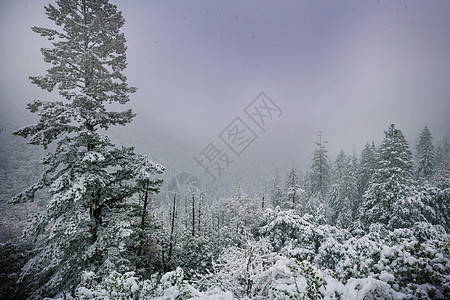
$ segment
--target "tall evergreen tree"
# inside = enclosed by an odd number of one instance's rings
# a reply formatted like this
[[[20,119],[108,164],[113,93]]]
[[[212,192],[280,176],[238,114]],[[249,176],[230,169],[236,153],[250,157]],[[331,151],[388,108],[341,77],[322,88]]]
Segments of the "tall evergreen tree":
[[[286,198],[285,201],[285,206],[291,208],[295,208],[295,207],[298,203],[300,194],[300,190],[299,179],[293,167],[288,173],[286,178],[285,187],[286,192],[285,193]]]
[[[417,159],[416,178],[422,178],[429,179],[434,172],[435,164],[435,152],[431,134],[427,127],[425,127],[420,136],[420,140],[417,146]]]
[[[435,197],[435,204],[436,209],[442,216],[443,222],[440,224],[446,227],[447,232],[450,231],[450,145],[448,137],[445,137],[441,144],[437,146],[436,157],[436,166],[435,171],[432,178],[432,183],[437,189]]]
[[[330,222],[340,227],[349,228],[353,220],[353,216],[354,208],[357,197],[356,172],[356,163],[352,156],[346,156],[343,150],[341,150],[336,158],[333,170],[333,182],[329,196],[330,214]]]
[[[438,146],[436,152],[435,162],[436,168],[438,173],[439,172],[446,169],[449,169],[450,163],[450,143],[449,138],[447,135],[443,140]]]
[[[436,157],[436,168],[435,173],[432,180],[435,185],[442,189],[446,189],[450,188],[450,143],[448,137],[445,137],[441,144],[437,146]]]
[[[322,201],[326,199],[328,188],[330,176],[330,167],[328,161],[327,151],[324,144],[328,142],[322,140],[322,135],[320,131],[319,136],[319,142],[315,142],[317,148],[314,153],[312,166],[309,173],[310,179],[309,196],[318,196]]]
[[[368,188],[364,196],[364,202],[361,208],[361,222],[367,228],[372,224],[378,222],[387,225],[392,228],[402,226],[402,218],[409,217],[407,212],[412,212],[412,208],[410,203],[405,202],[412,185],[412,173],[413,169],[411,155],[408,145],[401,130],[395,128],[394,124],[391,124],[387,131],[385,131],[385,137],[379,148],[377,156],[377,167],[372,177]]]
[[[277,173],[273,181],[273,188],[272,192],[271,197],[272,206],[275,207],[279,206],[280,208],[283,204],[283,199],[284,197],[282,188],[280,185],[280,179]]]
[[[74,288],[78,284],[81,270],[93,271],[98,275],[106,274],[113,269],[123,271],[134,268],[127,239],[139,238],[137,227],[133,227],[134,209],[130,209],[130,197],[142,190],[143,183],[147,191],[158,191],[161,181],[152,177],[162,172],[165,168],[150,161],[144,156],[136,155],[131,147],[118,148],[100,130],[106,130],[113,125],[124,125],[130,122],[134,115],[131,110],[115,112],[109,110],[108,103],[127,104],[130,94],[137,90],[133,87],[129,87],[122,72],[126,66],[126,50],[124,34],[119,31],[125,22],[121,12],[106,0],[60,0],[45,7],[48,18],[54,22],[57,29],[33,27],[33,31],[52,41],[53,48],[41,49],[45,62],[52,64],[45,76],[30,77],[33,84],[50,92],[56,89],[61,97],[62,101],[48,101],[36,100],[28,104],[28,109],[40,117],[39,122],[17,130],[15,134],[29,138],[29,143],[46,147],[52,142],[56,142],[56,150],[45,157],[44,162],[48,167],[38,182],[14,198],[16,202],[31,200],[38,189],[49,187],[51,199],[45,212],[32,223],[28,232],[36,236],[36,255],[23,269],[22,278],[33,277],[35,285],[34,297],[49,296]]]
[[[358,186],[358,180],[359,176],[358,172],[360,163],[356,155],[354,154],[353,154],[350,159],[350,174],[349,179],[351,187],[352,195],[351,205],[352,213],[352,221],[356,221],[358,218],[359,207],[361,203],[359,195]]]
[[[366,143],[366,144],[361,154],[361,157],[358,168],[358,191],[359,199],[361,200],[368,186],[372,176],[375,171],[376,167],[376,148],[374,142],[370,143],[372,144]]]
[[[319,141],[314,143],[318,146],[317,147],[314,152],[312,165],[308,172],[305,175],[305,186],[307,198],[308,199],[306,205],[305,212],[314,216],[322,223],[328,221],[328,210],[327,195],[329,186],[330,174],[330,168],[328,160],[327,151],[325,147],[326,141],[323,141],[321,132],[318,133]]]
[[[344,150],[341,150],[335,160],[334,165],[332,169],[332,179],[333,183],[341,181],[345,174],[347,165],[348,165],[349,161],[349,157],[346,156]]]

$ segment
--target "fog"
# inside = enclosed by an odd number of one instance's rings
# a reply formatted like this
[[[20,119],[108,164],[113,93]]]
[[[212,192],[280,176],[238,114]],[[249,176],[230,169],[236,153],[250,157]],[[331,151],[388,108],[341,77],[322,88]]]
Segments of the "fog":
[[[215,141],[225,149],[218,136],[238,116],[259,135],[239,156],[230,156],[234,161],[226,172],[239,182],[240,177],[272,177],[277,169],[283,172],[292,166],[302,170],[308,167],[320,130],[329,150],[329,156],[332,161],[340,149],[359,154],[366,142],[380,142],[389,124],[394,123],[401,129],[412,147],[424,126],[428,126],[436,141],[449,134],[450,122],[450,1],[373,1],[369,2],[351,1],[285,1],[281,4],[273,1],[113,1],[122,12],[126,22],[123,31],[127,40],[128,67],[125,72],[129,84],[138,88],[128,106],[138,114],[130,125],[110,130],[114,141],[127,145],[135,145],[138,151],[165,165],[170,175],[185,171],[202,174],[194,159],[210,142]],[[39,48],[50,47],[50,42],[31,31],[30,26],[53,26],[46,18],[44,8],[48,1],[2,1],[0,5],[0,105],[2,134],[10,134],[15,128],[33,121],[33,116],[25,110],[26,103],[36,99],[56,99],[57,95],[49,95],[30,83],[28,76],[44,75],[48,66],[44,63]],[[259,129],[243,111],[262,91],[282,110],[269,121],[265,131]]]

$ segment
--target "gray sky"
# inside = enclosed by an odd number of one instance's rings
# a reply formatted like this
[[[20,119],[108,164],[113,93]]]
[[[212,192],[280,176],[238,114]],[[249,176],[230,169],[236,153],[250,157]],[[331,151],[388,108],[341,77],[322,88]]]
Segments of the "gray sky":
[[[358,154],[366,142],[373,140],[379,144],[389,123],[396,123],[412,145],[426,124],[437,141],[450,130],[450,1],[170,1],[113,1],[123,13],[126,23],[123,29],[128,43],[128,82],[139,88],[130,105],[138,115],[133,123],[126,127],[113,130],[112,135],[124,143],[136,145],[138,150],[165,164],[174,173],[194,167],[194,157],[237,116],[244,116],[243,109],[263,90],[283,111],[283,115],[269,124],[266,132],[258,132],[259,137],[236,161],[236,169],[257,165],[260,169],[286,168],[292,165],[304,168],[310,161],[318,131],[323,131],[332,161],[342,147],[348,154],[355,150]],[[49,46],[49,42],[31,31],[30,26],[51,26],[44,13],[44,7],[49,1],[4,1],[0,1],[0,91],[1,127],[22,126],[31,120],[24,110],[25,104],[36,98],[48,99],[47,94],[29,83],[28,76],[45,74],[46,66],[38,49]]]

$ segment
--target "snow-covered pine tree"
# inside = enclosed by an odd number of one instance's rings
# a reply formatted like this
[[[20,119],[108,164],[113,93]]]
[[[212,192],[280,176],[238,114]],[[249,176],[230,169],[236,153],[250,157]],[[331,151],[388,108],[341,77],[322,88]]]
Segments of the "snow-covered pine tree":
[[[437,147],[435,160],[436,172],[437,173],[442,173],[439,175],[440,174],[435,174],[434,178],[435,177],[441,177],[441,175],[447,172],[447,175],[450,168],[450,140],[449,142],[450,137],[449,136],[445,136],[441,143]],[[447,177],[447,182],[450,181],[450,177]],[[440,178],[436,178],[434,179],[438,179]]]
[[[349,162],[349,157],[347,157],[343,149],[342,148],[335,160],[332,170],[332,180],[333,182],[337,182],[341,181],[344,176],[345,176],[346,168]]]
[[[328,161],[327,151],[324,144],[327,142],[322,140],[322,136],[320,131],[319,136],[319,142],[315,142],[318,147],[314,152],[313,161],[309,174],[310,178],[310,187],[309,196],[317,196],[324,200],[327,194],[330,176],[330,167]]]
[[[285,187],[286,192],[285,193],[285,201],[284,206],[287,208],[295,208],[296,204],[297,206],[300,194],[300,190],[299,179],[293,167],[288,173],[286,178]]]
[[[401,227],[404,222],[409,223],[405,218],[414,218],[415,205],[405,200],[412,187],[412,174],[413,168],[411,156],[408,145],[401,130],[395,128],[395,124],[391,124],[387,131],[385,131],[385,137],[378,150],[377,157],[377,167],[371,179],[367,190],[364,196],[364,201],[361,206],[360,217],[362,225],[367,228],[374,223],[381,223],[391,228]]]
[[[274,208],[278,206],[281,207],[283,204],[283,199],[284,197],[282,189],[280,185],[280,179],[278,173],[277,173],[273,181],[273,188],[271,196],[271,201],[272,205]]]
[[[344,151],[342,149],[336,158],[332,167],[331,174],[331,182],[329,194],[328,198],[330,211],[329,214],[329,220],[331,224],[335,225],[337,217],[344,207],[341,207],[344,205],[343,200],[340,194],[340,189],[343,177],[345,172],[346,172],[347,166],[348,161]]]
[[[444,220],[445,221],[441,223],[446,229],[448,233],[450,230],[450,147],[449,138],[446,136],[440,145],[438,145],[436,153],[436,168],[431,181],[434,187],[435,186],[437,190],[437,194],[435,198],[436,207],[440,214],[442,214]]]
[[[354,221],[358,219],[358,213],[360,204],[360,200],[358,190],[358,175],[359,161],[355,153],[349,158],[350,160],[350,177],[349,179],[351,183],[352,198],[351,202],[352,216],[352,220]]]
[[[141,190],[143,181],[149,191],[158,191],[161,180],[151,179],[165,168],[150,161],[144,156],[136,155],[132,147],[117,148],[103,132],[113,125],[124,125],[130,122],[134,116],[131,110],[119,111],[110,111],[109,103],[125,104],[136,88],[128,86],[123,71],[126,66],[126,50],[124,33],[119,32],[125,21],[120,11],[106,0],[60,0],[45,7],[48,18],[56,24],[55,29],[32,27],[33,31],[52,41],[53,48],[41,49],[45,62],[52,64],[45,76],[30,77],[33,84],[50,92],[56,89],[61,97],[62,101],[48,101],[36,100],[28,104],[28,109],[40,117],[39,122],[19,129],[14,133],[29,139],[29,144],[47,146],[55,141],[57,148],[42,161],[48,167],[38,182],[14,198],[15,202],[31,200],[38,189],[49,187],[51,199],[45,212],[36,217],[27,232],[36,236],[36,256],[27,263],[22,272],[22,278],[32,277],[34,282],[34,297],[51,296],[75,288],[79,281],[81,270],[94,271],[100,278],[111,270],[124,271],[134,268],[130,251],[130,240],[138,241],[139,233],[133,225],[133,210],[129,208],[128,199]]]
[[[319,142],[314,143],[319,147],[314,152],[312,165],[308,172],[305,175],[305,186],[308,202],[304,212],[310,214],[324,221],[327,219],[327,195],[329,186],[330,174],[330,168],[328,160],[327,151],[324,144],[328,142],[322,140],[322,135],[319,131]]]
[[[416,177],[419,178],[429,179],[432,175],[434,171],[435,163],[435,151],[434,146],[432,142],[432,136],[428,128],[425,125],[425,127],[421,134],[419,142],[416,147],[417,151],[417,160]]]
[[[353,220],[353,211],[357,197],[356,174],[356,167],[353,161],[353,156],[346,156],[343,150],[341,150],[336,158],[333,170],[333,183],[329,194],[330,216],[330,223],[342,228],[349,228]]]
[[[358,191],[359,199],[361,200],[368,186],[370,181],[373,174],[376,169],[376,149],[375,144],[373,141],[371,144],[367,143],[362,151],[357,173],[358,173]]]
[[[132,222],[132,229],[136,234],[133,235],[134,239],[130,239],[129,251],[126,255],[137,269],[137,274],[149,278],[154,272],[156,268],[154,261],[160,261],[159,257],[160,247],[156,244],[161,240],[158,235],[160,232],[160,224],[149,212],[154,210],[153,203],[151,203],[151,195],[155,193],[159,193],[163,180],[154,176],[164,172],[164,166],[151,162],[145,155],[136,155],[132,165],[126,166],[134,171],[134,178],[137,191],[138,201],[128,201],[126,207],[127,214],[129,214],[129,219],[134,220],[136,215],[140,215],[136,222]],[[122,219],[126,214],[122,214]]]

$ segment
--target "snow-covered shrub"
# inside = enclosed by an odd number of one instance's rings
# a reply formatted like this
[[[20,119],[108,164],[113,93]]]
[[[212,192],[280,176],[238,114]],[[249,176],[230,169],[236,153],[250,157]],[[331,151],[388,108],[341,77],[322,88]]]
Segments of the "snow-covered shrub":
[[[342,255],[343,249],[338,247],[351,236],[347,230],[340,229],[333,226],[317,224],[312,216],[308,215],[300,216],[292,210],[286,211],[268,209],[265,214],[263,224],[260,230],[260,234],[268,238],[272,245],[275,251],[286,257],[293,257],[301,261],[306,260],[324,269],[328,268],[332,269],[337,263]]]
[[[175,268],[180,267],[184,270],[186,278],[191,279],[196,274],[204,274],[212,269],[212,258],[214,253],[213,242],[210,236],[197,236],[193,237],[189,234],[182,237],[174,249],[174,258],[170,265]]]
[[[276,263],[265,271],[259,276],[254,279],[255,283],[252,289],[252,296],[258,299],[322,299],[323,296],[320,290],[324,287],[325,280],[317,274],[317,269],[309,263],[305,261],[301,262],[294,259],[289,259],[282,257],[278,257]]]
[[[199,291],[183,280],[184,274],[182,268],[177,268],[175,271],[169,272],[163,275],[160,281],[160,285],[158,287],[156,295],[163,298],[161,299],[187,299],[199,294]]]
[[[128,272],[123,274],[115,272],[112,272],[102,283],[98,284],[95,279],[95,274],[92,272],[84,272],[82,282],[76,291],[76,297],[80,299],[141,299],[145,297],[152,297],[156,294],[157,286],[156,277],[154,277],[150,280],[141,281],[135,276],[134,272]]]
[[[239,247],[233,246],[226,249],[220,256],[218,260],[214,265],[214,273],[208,275],[203,278],[204,283],[210,288],[217,287],[225,291],[231,291],[235,296],[239,298],[252,295],[255,278],[261,275],[264,271],[275,263],[275,253],[272,252],[271,247],[267,240],[263,239],[256,241],[252,239],[248,239],[243,247]]]
[[[348,232],[329,225],[321,225],[316,223],[307,215],[301,217],[292,211],[267,210],[264,219],[263,225],[260,231],[270,242],[275,252],[287,258],[294,258],[300,261],[306,260],[319,269],[330,274],[344,285],[355,279],[363,279],[378,280],[387,284],[395,291],[412,297],[438,299],[450,298],[450,262],[449,235],[445,233],[445,229],[441,226],[423,222],[414,223],[410,228],[395,229],[394,231],[388,230],[386,225],[372,223],[367,234],[351,237]]]
[[[343,245],[345,254],[335,268],[335,276],[345,283],[353,278],[366,278],[371,277],[376,278],[387,283],[395,290],[414,297],[428,299],[445,299],[450,297],[450,260],[449,237],[440,226],[434,226],[427,223],[417,223],[410,229],[397,229],[393,231],[388,231],[378,226],[373,226],[372,231],[361,238],[351,238]]]
[[[344,287],[341,295],[343,299],[368,300],[377,299],[391,300],[398,299],[404,299],[406,296],[393,290],[390,285],[382,281],[369,276],[368,278],[359,279],[351,278],[348,282]]]
[[[206,292],[201,292],[183,279],[184,274],[182,268],[177,268],[175,271],[169,272],[163,275],[158,283],[158,281],[155,275],[149,280],[139,280],[133,272],[121,274],[116,272],[111,273],[109,277],[99,284],[96,284],[94,272],[84,272],[82,283],[78,288],[76,292],[76,299],[119,299],[142,300],[147,299],[164,300],[171,299],[175,300],[188,299],[193,299],[204,300],[208,299],[229,300],[233,299],[231,292],[226,292],[215,289],[211,289]]]

